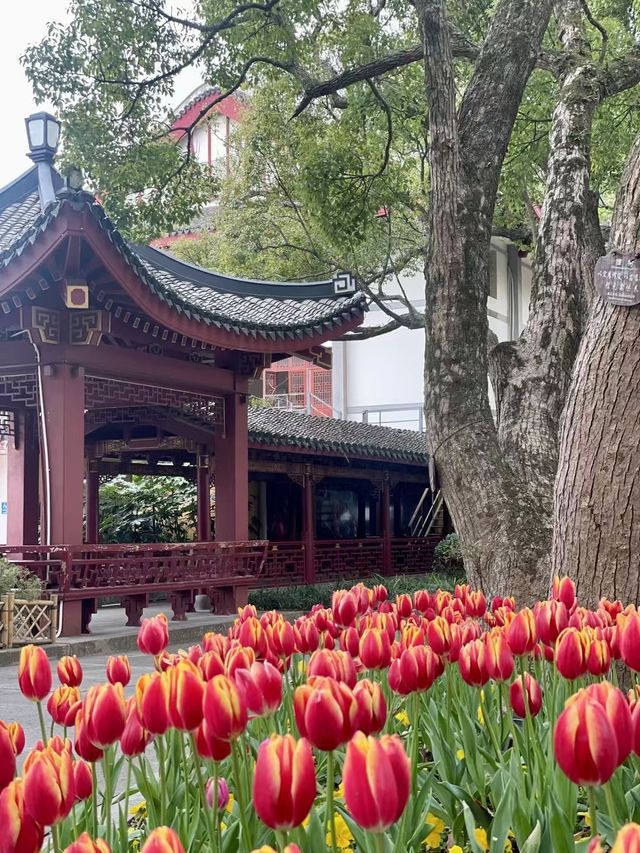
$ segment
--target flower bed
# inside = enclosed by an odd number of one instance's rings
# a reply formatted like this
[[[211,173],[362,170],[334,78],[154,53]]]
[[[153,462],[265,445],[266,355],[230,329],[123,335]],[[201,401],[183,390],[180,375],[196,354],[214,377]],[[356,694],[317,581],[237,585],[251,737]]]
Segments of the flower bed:
[[[398,853],[406,851],[561,853],[568,851],[631,853],[640,845],[640,687],[625,693],[616,685],[619,677],[633,681],[640,668],[640,614],[632,607],[604,600],[594,612],[578,606],[570,579],[556,580],[550,600],[517,611],[513,599],[495,599],[489,608],[482,594],[459,585],[453,593],[421,590],[389,600],[384,586],[336,591],[330,609],[319,605],[291,625],[275,610],[260,616],[246,606],[227,635],[211,633],[189,650],[170,655],[165,617],[145,620],[138,636],[139,649],[149,655],[149,669],[131,690],[128,658],[108,658],[105,682],[82,692],[82,666],[75,657],[58,661],[56,688],[44,649],[32,645],[22,650],[18,678],[23,695],[37,704],[43,735],[24,758],[20,776],[15,775],[26,743],[19,722],[0,723],[0,853],[31,853],[42,848],[69,853],[218,851]]]

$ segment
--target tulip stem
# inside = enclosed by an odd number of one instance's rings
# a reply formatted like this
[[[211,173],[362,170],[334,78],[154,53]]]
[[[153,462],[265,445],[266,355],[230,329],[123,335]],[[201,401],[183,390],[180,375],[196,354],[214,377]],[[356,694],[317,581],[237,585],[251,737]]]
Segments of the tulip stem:
[[[97,800],[98,794],[97,773],[96,762],[91,762],[92,782],[92,801],[93,823],[93,830],[94,838],[97,838],[98,834],[98,809]]]
[[[617,813],[613,799],[611,782],[603,785],[607,807],[607,808],[614,833],[617,834],[619,829],[619,823]]]
[[[285,849],[287,845],[287,836],[285,832],[277,830],[275,834],[277,839],[278,845],[283,853],[284,853]]]
[[[238,755],[238,740],[233,740],[232,745],[231,754],[233,771],[236,784],[236,791],[239,809],[243,843],[248,851],[253,845],[250,839],[249,830],[246,818],[246,804],[244,794],[243,777],[241,773],[240,763]]]
[[[111,762],[112,754],[110,748],[104,749],[103,772],[105,785],[105,789],[103,797],[103,820],[106,830],[106,839],[108,846],[112,843],[111,835],[112,823],[110,814],[112,799],[112,783]]]
[[[337,844],[335,822],[333,810],[333,804],[335,777],[334,754],[332,750],[327,753],[327,778],[325,828],[328,824],[331,841],[331,847],[332,853],[337,853]]]
[[[384,838],[383,834],[379,833],[375,833],[374,837],[375,841],[375,845],[376,853],[385,853],[385,849]]]
[[[597,809],[596,804],[595,791],[593,786],[588,786],[588,794],[589,810],[591,826],[591,839],[597,835]]]
[[[128,825],[129,811],[129,804],[131,784],[132,774],[132,761],[131,757],[127,757],[127,774],[125,795],[124,808],[124,815],[125,825]]]
[[[205,782],[202,771],[202,764],[200,756],[197,750],[195,737],[192,731],[191,735],[192,753],[198,782],[203,812],[205,817],[205,821],[212,852],[221,849],[218,840],[217,824],[212,823],[213,816],[213,812],[209,809],[206,794]],[[215,801],[217,806],[217,789],[215,792]]]
[[[40,726],[43,742],[43,746],[47,745],[48,741],[45,722],[42,708],[42,704],[39,700],[36,703],[38,715]]]
[[[166,762],[163,736],[159,735],[154,741],[158,755],[160,783],[161,790],[160,805],[160,826],[166,826],[166,797],[167,793],[166,786]]]

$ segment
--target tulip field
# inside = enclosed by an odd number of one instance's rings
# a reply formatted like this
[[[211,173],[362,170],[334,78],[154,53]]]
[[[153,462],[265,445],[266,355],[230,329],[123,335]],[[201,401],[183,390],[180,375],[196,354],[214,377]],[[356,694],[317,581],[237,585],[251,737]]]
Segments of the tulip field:
[[[483,594],[458,585],[453,593],[420,591],[389,600],[385,586],[358,586],[334,593],[332,607],[317,606],[291,624],[277,610],[258,615],[253,607],[243,608],[227,634],[207,633],[196,647],[170,654],[168,624],[163,615],[142,621],[137,647],[148,656],[148,671],[133,684],[126,656],[107,659],[104,682],[83,691],[82,662],[73,656],[60,659],[55,673],[42,647],[23,648],[17,677],[23,697],[37,705],[42,739],[27,746],[20,721],[0,721],[0,853],[101,853],[210,851],[214,853],[348,853],[401,853],[417,851],[555,853],[638,853],[640,849],[640,681],[640,613],[632,606],[603,600],[594,611],[579,606],[571,579],[555,580],[550,599],[520,610],[511,598],[486,601]]]

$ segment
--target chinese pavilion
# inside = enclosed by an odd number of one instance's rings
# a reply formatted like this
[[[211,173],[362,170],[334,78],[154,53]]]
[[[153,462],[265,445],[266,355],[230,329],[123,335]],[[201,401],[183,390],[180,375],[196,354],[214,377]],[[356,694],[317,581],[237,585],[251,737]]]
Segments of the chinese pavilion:
[[[9,437],[7,553],[37,572],[63,599],[63,633],[85,632],[100,597],[117,596],[125,603],[129,624],[136,624],[151,592],[167,592],[176,618],[184,618],[197,591],[208,592],[219,611],[246,600],[246,589],[259,584],[302,583],[330,577],[392,571],[394,541],[403,568],[425,570],[433,537],[415,537],[416,504],[437,508],[424,499],[427,461],[421,435],[249,406],[249,382],[264,370],[291,356],[329,367],[331,354],[321,345],[359,326],[367,305],[349,273],[313,284],[252,281],[224,276],[182,262],[159,250],[125,241],[94,196],[72,179],[63,180],[53,165],[60,125],[44,112],[27,120],[32,168],[0,191],[0,404],[3,433]],[[129,472],[185,475],[197,481],[198,509],[197,542],[169,545],[117,546],[99,542],[99,478]],[[215,539],[212,543],[211,482],[215,483]]]

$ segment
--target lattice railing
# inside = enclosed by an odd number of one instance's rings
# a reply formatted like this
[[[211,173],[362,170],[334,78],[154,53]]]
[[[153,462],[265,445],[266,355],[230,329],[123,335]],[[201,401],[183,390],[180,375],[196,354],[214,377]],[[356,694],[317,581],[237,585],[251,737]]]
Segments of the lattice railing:
[[[52,595],[50,599],[27,600],[16,597],[15,593],[9,593],[0,599],[0,647],[9,648],[17,645],[34,644],[49,644],[55,641],[57,626],[58,601],[56,595]]]

